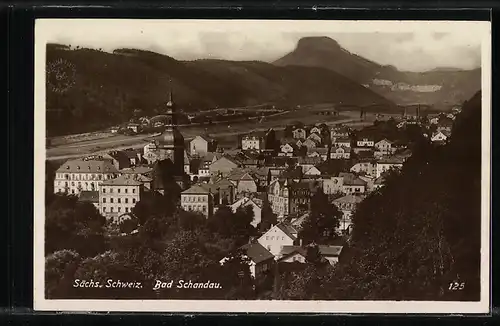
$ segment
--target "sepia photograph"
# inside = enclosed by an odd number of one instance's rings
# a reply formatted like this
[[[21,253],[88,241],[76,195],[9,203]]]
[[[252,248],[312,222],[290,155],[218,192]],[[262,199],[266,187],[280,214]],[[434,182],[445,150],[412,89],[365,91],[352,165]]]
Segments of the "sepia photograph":
[[[491,34],[489,21],[373,21],[38,19],[35,24],[34,310],[55,311],[244,312],[335,313],[488,313],[490,308],[490,254]]]

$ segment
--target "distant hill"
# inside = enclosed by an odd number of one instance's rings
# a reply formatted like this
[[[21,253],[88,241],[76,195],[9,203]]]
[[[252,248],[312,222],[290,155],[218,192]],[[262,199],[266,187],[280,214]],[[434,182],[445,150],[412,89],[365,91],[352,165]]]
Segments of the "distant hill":
[[[361,106],[376,104],[391,107],[396,105],[384,97],[331,70],[322,68],[293,66],[280,67],[272,64],[261,62],[239,62],[219,60],[178,61],[170,57],[152,52],[133,49],[118,49],[111,53],[90,49],[70,48],[64,45],[51,44],[47,45],[47,64],[50,65],[61,59],[71,64],[76,72],[74,85],[64,92],[55,92],[47,86],[47,131],[49,136],[92,131],[126,121],[132,117],[134,110],[140,109],[143,114],[155,114],[167,100],[170,84],[175,91],[174,96],[180,109],[186,112],[193,112],[218,107],[237,107],[270,103],[289,106],[301,104],[334,103]]]
[[[440,67],[427,72],[410,72],[400,71],[392,66],[384,66],[350,52],[343,48],[333,39],[326,37],[307,37],[299,40],[295,49],[273,63],[278,66],[301,66],[326,68],[343,75],[357,82],[400,105],[419,103],[432,105],[438,108],[445,109],[452,105],[459,104],[473,96],[481,87],[481,69],[463,70],[451,67]]]

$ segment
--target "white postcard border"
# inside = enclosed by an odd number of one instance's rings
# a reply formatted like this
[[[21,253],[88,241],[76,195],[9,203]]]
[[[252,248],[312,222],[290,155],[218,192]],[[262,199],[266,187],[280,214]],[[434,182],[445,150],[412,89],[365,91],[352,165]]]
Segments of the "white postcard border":
[[[460,28],[469,34],[471,27],[482,36],[481,55],[482,69],[482,162],[481,279],[481,293],[479,302],[404,301],[326,301],[204,300],[49,300],[44,297],[44,267],[45,176],[46,134],[45,119],[45,57],[46,45],[50,32],[69,22],[75,23],[110,24],[117,20],[97,19],[52,19],[38,19],[35,24],[35,79],[34,136],[34,265],[33,277],[34,310],[75,312],[94,311],[153,312],[192,312],[317,313],[412,313],[435,314],[445,313],[458,314],[478,313],[482,314],[490,312],[490,195],[491,151],[491,22],[441,21],[276,21],[259,20],[258,24],[249,20],[170,20],[168,22],[188,25],[202,23],[215,30],[221,30],[247,28],[250,23],[256,28],[279,28],[288,22],[292,27],[288,26],[287,31],[302,31],[310,27],[319,32],[326,28],[329,32],[380,32],[391,33],[427,29],[437,32],[444,32]],[[161,24],[160,20],[126,20],[133,25],[138,23],[149,24]]]

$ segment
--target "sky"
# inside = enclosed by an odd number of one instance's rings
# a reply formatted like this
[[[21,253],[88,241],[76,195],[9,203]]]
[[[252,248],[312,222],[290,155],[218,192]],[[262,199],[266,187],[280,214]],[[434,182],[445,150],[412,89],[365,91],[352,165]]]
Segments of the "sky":
[[[481,43],[484,39],[485,25],[477,22],[413,22],[310,21],[244,21],[142,20],[80,20],[46,20],[36,24],[38,38],[51,42],[83,47],[100,48],[109,52],[122,47],[149,50],[170,56],[178,60],[213,59],[274,61],[294,50],[300,38],[308,36],[326,36],[335,40],[347,50],[383,65],[392,65],[400,70],[411,71],[425,71],[440,67],[450,67],[466,69],[481,67]]]

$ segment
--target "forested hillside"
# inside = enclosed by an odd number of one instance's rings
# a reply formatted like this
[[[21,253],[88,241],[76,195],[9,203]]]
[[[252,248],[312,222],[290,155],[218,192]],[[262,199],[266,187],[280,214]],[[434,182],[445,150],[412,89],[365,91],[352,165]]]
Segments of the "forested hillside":
[[[155,113],[167,99],[170,85],[174,89],[176,101],[180,109],[189,113],[219,107],[237,107],[270,103],[286,106],[294,106],[300,104],[329,103],[339,103],[357,105],[379,104],[392,107],[392,102],[337,73],[327,69],[302,67],[278,67],[264,62],[240,62],[217,60],[201,60],[189,62],[178,61],[170,57],[151,52],[131,49],[120,49],[110,53],[89,49],[71,48],[49,43],[47,47],[47,64],[50,68],[62,61],[62,66],[71,66],[75,72],[65,77],[72,79],[70,88],[56,91],[48,85],[46,94],[47,106],[47,130],[49,136],[92,131],[126,121],[131,118],[135,110],[141,110],[143,114],[150,115]],[[52,69],[48,69],[48,78],[52,81],[55,73]]]
[[[351,246],[346,249],[345,255],[336,267],[318,268],[311,266],[302,273],[288,276],[278,292],[278,297],[293,299],[319,298],[328,299],[407,300],[479,300],[480,286],[481,192],[481,96],[479,92],[466,103],[454,126],[451,140],[448,145],[435,147],[425,142],[419,144],[401,172],[388,176],[385,185],[362,202],[353,217],[354,228]]]

